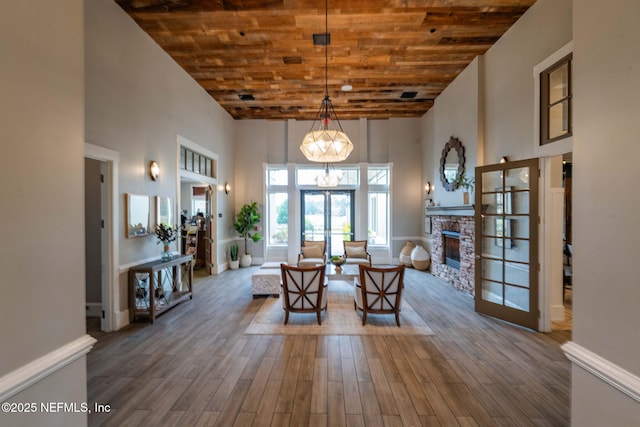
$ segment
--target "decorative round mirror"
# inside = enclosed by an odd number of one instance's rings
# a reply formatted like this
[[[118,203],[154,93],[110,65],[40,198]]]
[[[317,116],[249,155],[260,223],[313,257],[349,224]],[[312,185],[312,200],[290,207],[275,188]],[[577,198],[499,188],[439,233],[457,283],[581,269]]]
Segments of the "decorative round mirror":
[[[446,191],[455,191],[458,187],[458,179],[464,172],[465,157],[464,154],[464,147],[458,138],[452,136],[447,143],[446,143],[441,155],[439,172],[441,181]]]

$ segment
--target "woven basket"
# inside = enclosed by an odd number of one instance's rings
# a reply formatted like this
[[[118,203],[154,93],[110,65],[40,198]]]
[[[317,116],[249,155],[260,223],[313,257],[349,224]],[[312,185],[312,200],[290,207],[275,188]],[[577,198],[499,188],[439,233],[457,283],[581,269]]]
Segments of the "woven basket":
[[[399,260],[400,264],[407,265],[405,266],[411,267],[413,266],[411,260],[411,254],[414,248],[415,248],[415,244],[413,242],[409,241],[408,241],[402,249],[399,256]]]

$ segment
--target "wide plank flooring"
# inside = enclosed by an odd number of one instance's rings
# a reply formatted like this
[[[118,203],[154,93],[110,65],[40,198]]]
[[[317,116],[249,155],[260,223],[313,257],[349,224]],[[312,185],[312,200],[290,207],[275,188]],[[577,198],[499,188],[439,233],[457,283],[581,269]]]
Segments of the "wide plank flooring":
[[[199,279],[195,283],[193,300],[181,304],[157,318],[155,324],[135,323],[115,333],[91,333],[98,341],[88,356],[88,401],[111,406],[110,413],[94,413],[89,416],[89,426],[426,426],[565,426],[570,424],[570,367],[559,346],[566,338],[566,333],[539,334],[473,312],[473,300],[427,273],[407,269],[404,296],[436,334],[432,336],[386,336],[244,335],[244,330],[264,302],[263,298],[252,298],[250,277],[256,266]]]

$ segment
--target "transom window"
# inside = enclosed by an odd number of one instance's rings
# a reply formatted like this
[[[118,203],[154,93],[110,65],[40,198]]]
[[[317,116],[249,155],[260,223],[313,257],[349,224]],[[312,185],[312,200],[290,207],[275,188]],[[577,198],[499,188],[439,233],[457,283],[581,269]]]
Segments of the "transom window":
[[[296,170],[296,179],[298,187],[344,187],[353,188],[358,186],[359,182],[359,167],[336,167],[332,165],[326,166],[320,165],[316,167],[298,167]]]
[[[545,70],[540,75],[540,79],[541,89],[540,94],[541,98],[540,109],[540,145],[544,145],[572,135],[572,55],[571,53]]]
[[[202,154],[198,153],[183,146],[180,146],[180,169],[190,172],[209,177],[216,178],[216,160],[210,158]]]

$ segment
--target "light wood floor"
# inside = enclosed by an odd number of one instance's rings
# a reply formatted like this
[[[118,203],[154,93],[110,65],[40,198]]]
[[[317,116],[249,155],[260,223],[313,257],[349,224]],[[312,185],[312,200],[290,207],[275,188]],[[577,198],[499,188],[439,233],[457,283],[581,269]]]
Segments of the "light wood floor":
[[[473,312],[473,300],[428,274],[409,269],[406,274],[406,290],[404,296],[435,332],[435,336],[294,336],[244,335],[244,330],[265,299],[251,297],[250,276],[255,266],[197,280],[193,300],[179,305],[158,318],[155,324],[135,323],[115,333],[91,333],[99,340],[88,356],[88,402],[112,405],[110,414],[90,414],[89,425],[132,426],[176,425],[259,426],[565,426],[570,424],[570,367],[559,346],[566,338],[566,333],[538,334]]]

